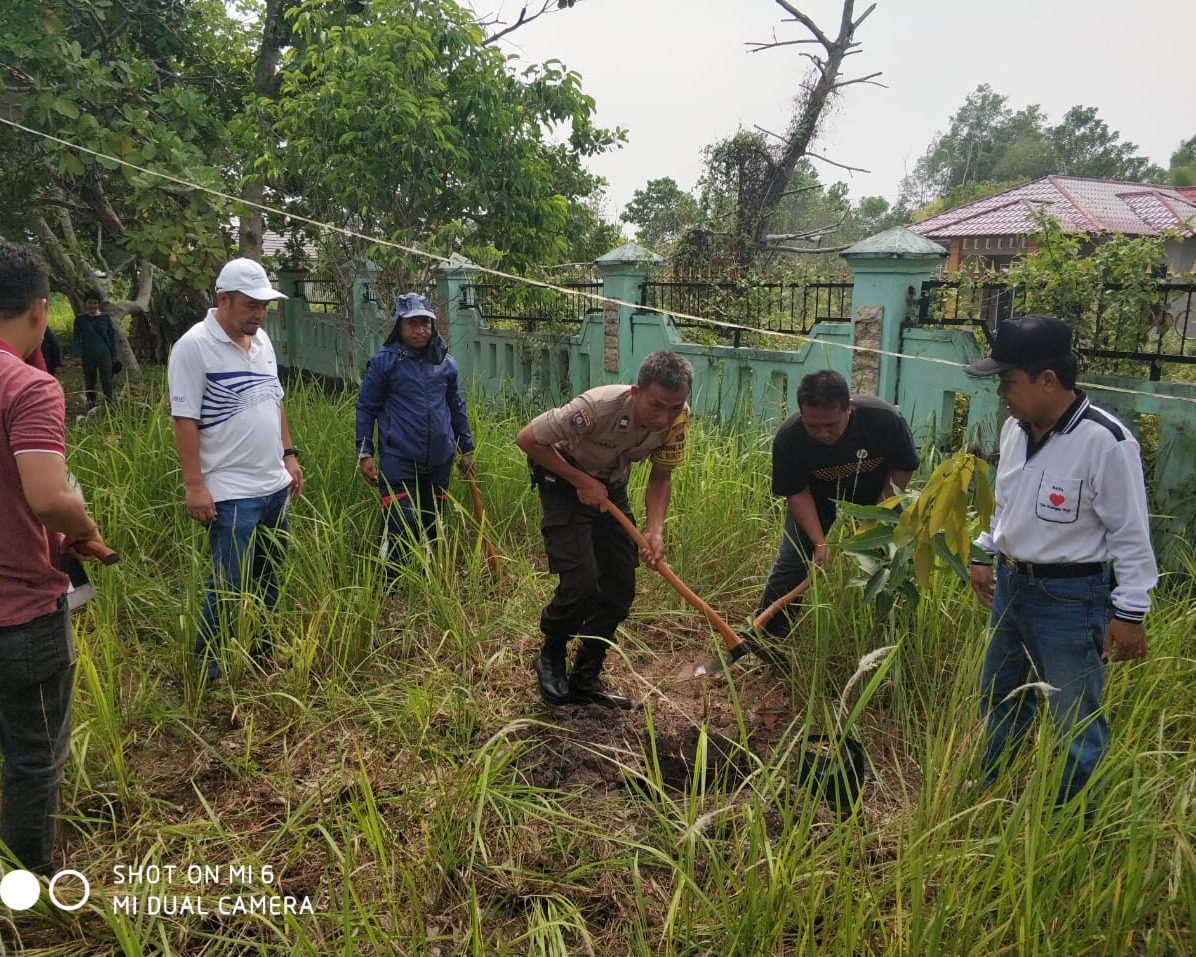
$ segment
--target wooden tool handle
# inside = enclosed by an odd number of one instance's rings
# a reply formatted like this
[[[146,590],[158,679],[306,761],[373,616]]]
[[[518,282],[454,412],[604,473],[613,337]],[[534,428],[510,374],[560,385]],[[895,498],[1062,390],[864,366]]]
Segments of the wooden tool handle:
[[[90,540],[76,543],[71,547],[76,552],[87,557],[98,561],[107,567],[119,562],[119,554],[114,550],[103,544]]]
[[[755,629],[760,630],[779,612],[802,595],[808,589],[811,580],[809,576],[787,593],[774,601],[757,616],[754,622]]]
[[[482,546],[492,573],[497,577],[501,577],[501,567],[499,557],[485,532],[485,511],[480,492],[473,469],[469,467],[465,472],[476,517],[481,530]]]
[[[730,650],[741,644],[742,640],[710,606],[687,586],[663,559],[656,563],[656,569],[682,597],[701,613],[719,633],[726,648]],[[648,542],[631,521],[614,505],[609,503],[605,513],[616,519],[639,548],[649,551]]]

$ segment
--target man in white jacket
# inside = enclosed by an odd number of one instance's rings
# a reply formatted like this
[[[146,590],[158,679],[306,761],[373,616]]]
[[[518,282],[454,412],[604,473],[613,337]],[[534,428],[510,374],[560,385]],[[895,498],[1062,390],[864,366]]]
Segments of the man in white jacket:
[[[981,674],[982,711],[987,723],[983,766],[986,782],[995,779],[1004,758],[1023,743],[1038,705],[1034,682],[1048,685],[1047,704],[1057,732],[1068,751],[1056,807],[1079,795],[1108,746],[1108,724],[1101,707],[1106,661],[1145,657],[1147,649],[1143,622],[1158,575],[1149,535],[1148,512],[1139,445],[1124,423],[1094,405],[1076,385],[1077,364],[1069,325],[1055,316],[1029,315],[1000,324],[990,358],[966,367],[970,376],[1000,376],[998,394],[1011,413],[1002,430],[996,481],[996,505],[990,528],[975,542],[990,560],[972,562],[971,587],[990,610],[992,633]]]

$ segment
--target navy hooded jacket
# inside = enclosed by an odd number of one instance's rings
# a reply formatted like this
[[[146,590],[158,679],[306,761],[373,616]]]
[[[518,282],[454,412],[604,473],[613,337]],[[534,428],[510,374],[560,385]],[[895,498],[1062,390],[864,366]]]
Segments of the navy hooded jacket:
[[[375,455],[374,432],[377,425],[379,456],[388,458],[401,468],[425,471],[450,461],[456,451],[471,452],[475,448],[463,400],[458,389],[458,368],[441,336],[435,333],[421,357],[396,340],[389,341],[368,362],[356,404],[356,439],[358,455]],[[383,468],[389,475],[393,468]]]

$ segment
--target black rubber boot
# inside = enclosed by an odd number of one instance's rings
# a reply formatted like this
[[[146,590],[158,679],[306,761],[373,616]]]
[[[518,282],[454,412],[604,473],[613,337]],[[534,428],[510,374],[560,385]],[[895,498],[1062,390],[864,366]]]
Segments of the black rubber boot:
[[[546,639],[541,650],[532,663],[538,678],[539,693],[546,703],[553,706],[560,706],[570,702],[570,690],[566,675],[566,642],[553,639]]]
[[[588,638],[583,640],[577,652],[573,668],[568,677],[568,687],[571,701],[576,704],[591,705],[615,709],[630,710],[632,706],[629,699],[612,692],[604,684],[599,677],[608,648],[607,642],[596,639]]]

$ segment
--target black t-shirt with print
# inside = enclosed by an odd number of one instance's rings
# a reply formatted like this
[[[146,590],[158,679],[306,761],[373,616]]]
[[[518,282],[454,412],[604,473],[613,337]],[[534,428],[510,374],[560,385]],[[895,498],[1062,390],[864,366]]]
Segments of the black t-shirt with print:
[[[844,433],[834,445],[823,445],[809,436],[798,412],[791,416],[780,426],[773,440],[772,489],[775,495],[786,497],[810,488],[824,529],[832,525],[835,515],[834,500],[844,500],[859,504],[875,504],[880,497],[883,484],[891,469],[910,472],[917,468],[919,459],[908,424],[893,405],[873,396],[853,396],[851,417]]]

